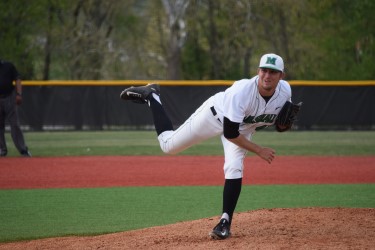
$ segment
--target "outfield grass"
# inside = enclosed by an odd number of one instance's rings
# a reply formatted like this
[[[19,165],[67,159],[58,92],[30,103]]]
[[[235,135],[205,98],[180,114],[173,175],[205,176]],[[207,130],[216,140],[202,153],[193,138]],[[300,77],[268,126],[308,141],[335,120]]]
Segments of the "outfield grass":
[[[155,131],[87,131],[85,132],[31,132],[25,133],[26,140],[31,152],[34,156],[69,156],[92,155],[161,155]],[[322,132],[289,132],[281,133],[264,131],[256,133],[253,140],[260,145],[274,148],[278,155],[375,155],[375,131],[346,131],[336,132],[332,131]],[[222,155],[223,151],[220,138],[213,138],[191,148],[181,153],[183,155]],[[9,153],[9,156],[18,156],[11,139],[9,133],[6,135]]]
[[[222,186],[199,187],[134,187],[73,189],[0,190],[0,242],[68,235],[91,235],[122,231],[220,215]],[[161,155],[154,131],[104,131],[102,132],[29,132],[24,135],[32,153],[35,157],[50,156],[111,155]],[[367,184],[339,185],[278,185],[244,186],[236,211],[245,211],[263,208],[288,207],[364,207],[375,208],[375,183]],[[253,139],[256,143],[276,149],[279,155],[375,155],[375,131],[325,132],[293,132],[279,133],[266,131],[257,133]],[[223,151],[219,138],[214,138],[187,150],[182,154],[199,155],[222,155]],[[18,156],[8,133],[6,136],[10,157]]]

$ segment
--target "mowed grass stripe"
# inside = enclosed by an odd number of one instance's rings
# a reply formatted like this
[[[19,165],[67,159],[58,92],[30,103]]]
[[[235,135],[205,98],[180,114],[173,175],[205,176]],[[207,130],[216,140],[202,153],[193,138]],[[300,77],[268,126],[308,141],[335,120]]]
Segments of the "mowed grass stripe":
[[[29,132],[25,133],[26,141],[33,156],[69,156],[92,155],[162,155],[156,136],[155,131],[84,131],[80,132],[70,131],[64,132]],[[276,150],[278,155],[375,155],[375,131],[290,131],[282,133],[267,131],[259,131],[253,137],[253,141],[263,146],[271,147]],[[196,145],[181,153],[181,155],[223,155],[223,150],[220,139],[216,137]],[[6,139],[8,143],[9,156],[19,156],[13,144],[9,133],[6,133]]]
[[[73,189],[45,189],[23,190],[0,190],[0,241],[2,242],[69,235],[92,235],[136,229],[169,224],[177,222],[217,216],[221,213],[221,204],[222,186],[202,186],[186,187],[144,187]],[[266,208],[321,207],[352,207],[371,208],[375,207],[375,184],[354,184],[352,185],[296,185],[244,186],[237,208],[236,212]]]

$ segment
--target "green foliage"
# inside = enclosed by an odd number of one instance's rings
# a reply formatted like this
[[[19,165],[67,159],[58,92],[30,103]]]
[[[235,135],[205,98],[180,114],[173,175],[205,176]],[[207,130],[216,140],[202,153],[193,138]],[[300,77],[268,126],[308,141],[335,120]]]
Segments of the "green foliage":
[[[30,1],[12,1],[7,0],[3,1],[0,1],[0,9],[2,10],[0,13],[0,59],[13,62],[24,79],[32,79],[34,75],[33,63],[34,57],[34,52],[31,48],[35,42],[36,31],[35,26],[38,27],[40,20],[39,16],[40,12],[38,7]]]
[[[193,34],[188,37],[186,44],[182,53],[182,65],[183,79],[188,80],[204,80],[209,72],[208,65],[208,60],[207,53],[201,46],[197,40],[198,38]]]
[[[0,31],[1,38],[0,57],[14,62],[24,79],[109,79],[167,79],[167,72],[181,72],[183,79],[239,79],[253,75],[256,71],[260,55],[269,52],[276,52],[285,58],[288,79],[313,80],[374,80],[375,57],[374,44],[375,2],[370,0],[353,1],[349,0],[296,1],[292,0],[278,1],[228,1],[224,0],[206,1],[190,1],[186,13],[178,17],[170,15],[160,1],[70,1],[66,0],[58,1],[39,0],[31,1],[13,1],[5,0],[0,2],[0,8],[7,11],[0,12]],[[169,24],[173,20],[181,26],[175,34],[171,31],[177,27]],[[186,35],[177,47],[175,41]],[[176,63],[170,63],[172,53],[176,59]]]
[[[375,8],[375,3],[372,1],[349,1],[327,0],[321,2],[316,8],[315,15],[321,19],[317,24],[321,32],[318,40],[318,45],[322,47],[326,52],[320,61],[320,78],[329,80],[334,79],[340,80],[375,79],[374,71],[369,69],[375,67],[374,57],[375,53],[374,48],[374,43],[375,33],[373,27],[375,24],[375,20],[372,14]],[[332,70],[325,70],[329,68]]]

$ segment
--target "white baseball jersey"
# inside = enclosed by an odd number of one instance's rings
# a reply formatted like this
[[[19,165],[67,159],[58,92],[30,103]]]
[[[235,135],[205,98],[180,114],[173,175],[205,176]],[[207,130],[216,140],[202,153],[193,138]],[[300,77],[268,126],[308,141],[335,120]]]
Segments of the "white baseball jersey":
[[[233,122],[240,123],[240,131],[252,132],[273,124],[284,103],[291,100],[291,89],[289,84],[283,80],[279,81],[274,94],[268,102],[261,96],[258,90],[258,75],[250,79],[245,79],[234,82],[234,84],[224,92],[217,93],[214,97],[214,106],[216,111],[221,118],[226,117]]]
[[[258,129],[274,124],[276,118],[285,102],[291,99],[291,87],[286,81],[280,80],[274,94],[267,103],[259,93],[258,88],[258,76],[251,79],[244,79],[236,82],[230,87],[223,92],[220,92],[211,97],[200,106],[177,130],[165,131],[158,136],[161,149],[166,153],[171,154],[176,154],[191,146],[209,138],[216,136],[221,136],[225,156],[224,171],[226,179],[233,179],[242,178],[243,174],[243,160],[247,151],[239,147],[225,138],[223,134],[223,118],[224,116],[234,122],[240,123],[240,133],[250,140],[253,133]]]

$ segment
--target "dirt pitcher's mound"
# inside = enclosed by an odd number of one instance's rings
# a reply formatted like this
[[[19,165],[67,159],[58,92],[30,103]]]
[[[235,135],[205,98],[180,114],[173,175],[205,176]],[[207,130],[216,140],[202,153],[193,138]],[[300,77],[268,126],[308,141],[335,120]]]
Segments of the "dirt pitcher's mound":
[[[375,209],[329,208],[316,208],[282,209],[266,209],[235,214],[232,230],[232,237],[226,240],[211,240],[208,236],[209,231],[217,222],[218,218],[211,218],[139,230],[89,237],[63,237],[4,244],[0,244],[0,249],[134,249],[240,249],[362,249],[374,249],[375,243]]]

